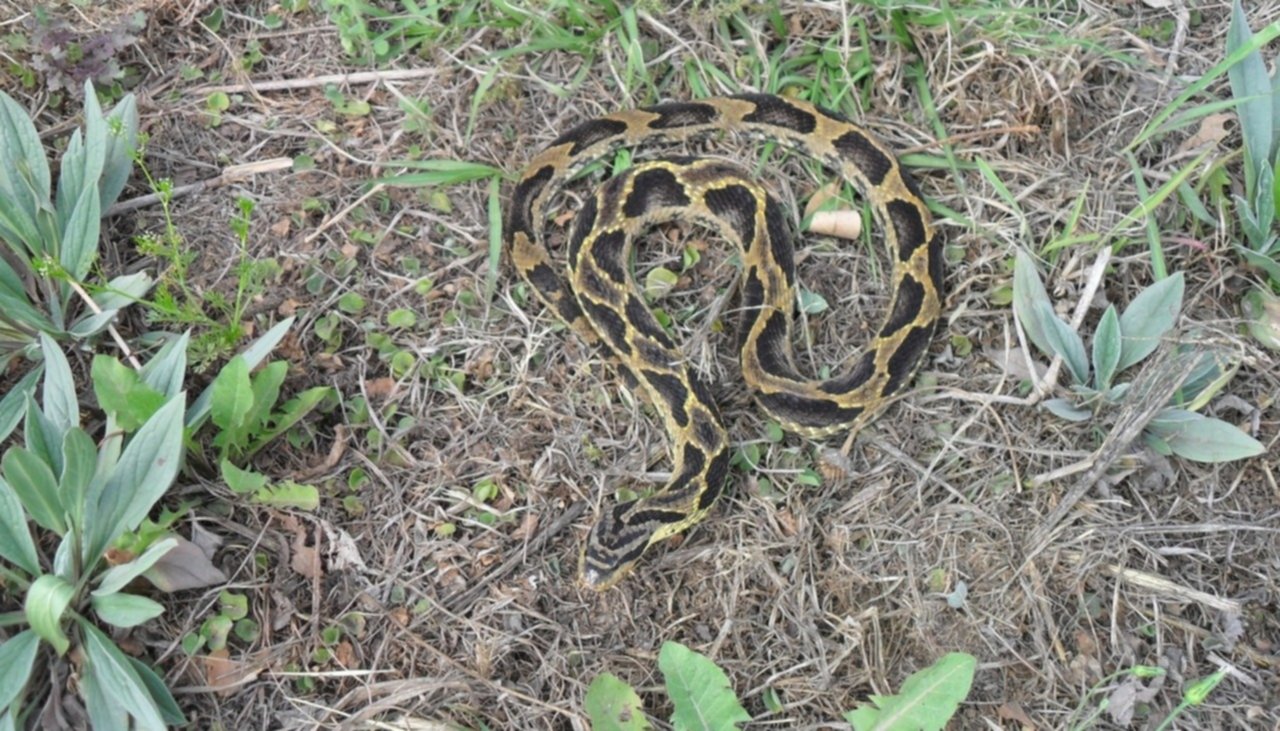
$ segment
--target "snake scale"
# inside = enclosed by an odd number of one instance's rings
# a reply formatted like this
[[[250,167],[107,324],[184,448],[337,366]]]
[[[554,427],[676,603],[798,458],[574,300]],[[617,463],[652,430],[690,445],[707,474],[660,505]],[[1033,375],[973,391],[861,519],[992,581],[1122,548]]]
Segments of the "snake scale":
[[[729,478],[730,452],[726,429],[707,382],[694,370],[646,304],[629,266],[634,239],[654,224],[677,219],[702,223],[738,246],[742,259],[740,347],[742,376],[761,408],[788,430],[814,437],[858,427],[906,386],[928,348],[941,314],[943,287],[941,243],[920,192],[891,151],[867,131],[838,114],[803,101],[762,94],[747,94],[620,111],[585,122],[559,136],[529,162],[512,193],[503,239],[518,272],[545,305],[589,342],[599,343],[620,366],[629,383],[659,411],[671,441],[674,477],[655,494],[606,507],[589,533],[581,555],[580,574],[583,583],[600,591],[616,584],[650,546],[703,520]],[[667,158],[641,163],[603,183],[577,212],[567,242],[568,272],[552,263],[542,232],[551,198],[575,173],[623,147],[680,142],[725,134],[772,141],[818,161],[853,184],[868,201],[882,229],[893,260],[891,304],[875,336],[848,372],[826,380],[810,380],[797,373],[789,340],[796,295],[794,246],[784,212],[770,195],[742,169],[713,158]]]

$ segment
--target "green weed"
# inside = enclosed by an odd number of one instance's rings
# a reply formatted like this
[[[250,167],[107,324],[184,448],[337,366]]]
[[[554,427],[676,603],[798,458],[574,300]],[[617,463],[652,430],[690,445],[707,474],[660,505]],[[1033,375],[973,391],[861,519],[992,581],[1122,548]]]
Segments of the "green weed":
[[[899,694],[871,697],[870,701],[844,716],[856,731],[937,731],[943,729],[969,691],[976,663],[972,656],[962,653],[950,653],[930,667],[917,672],[906,679]],[[673,711],[669,724],[676,730],[730,731],[753,719],[742,706],[723,670],[710,659],[677,642],[664,642],[658,655],[658,664]],[[652,728],[644,712],[642,700],[631,686],[610,673],[603,673],[590,684],[584,702],[584,710],[597,731],[639,731]],[[780,712],[784,706],[776,689],[766,689],[761,700],[770,712]]]
[[[1184,283],[1181,272],[1158,281],[1136,296],[1122,314],[1110,305],[1099,322],[1088,353],[1080,335],[1058,317],[1030,256],[1019,250],[1014,269],[1013,308],[1029,341],[1047,357],[1061,356],[1071,378],[1071,397],[1045,400],[1044,407],[1060,418],[1075,422],[1091,422],[1122,403],[1132,384],[1117,381],[1117,376],[1150,356],[1174,325],[1181,310]],[[1258,455],[1265,450],[1261,444],[1229,423],[1197,413],[1234,375],[1234,366],[1228,366],[1217,353],[1182,350],[1195,361],[1192,371],[1166,407],[1149,422],[1142,433],[1148,445],[1160,453],[1203,462],[1228,461]]]

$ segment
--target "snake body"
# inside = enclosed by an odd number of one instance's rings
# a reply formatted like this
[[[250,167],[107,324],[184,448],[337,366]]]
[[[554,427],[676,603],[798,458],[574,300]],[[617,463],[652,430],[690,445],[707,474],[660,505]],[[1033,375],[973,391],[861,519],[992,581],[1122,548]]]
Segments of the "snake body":
[[[768,95],[748,94],[625,110],[587,121],[561,135],[529,162],[513,192],[503,236],[517,271],[546,306],[588,341],[600,343],[661,415],[672,442],[673,478],[653,495],[608,506],[590,531],[581,555],[580,574],[585,584],[600,591],[620,581],[648,547],[703,520],[722,491],[729,472],[730,452],[726,429],[708,387],[648,308],[628,266],[634,239],[652,224],[675,219],[696,221],[720,233],[740,249],[743,263],[741,342],[742,377],[764,411],[789,430],[814,437],[858,427],[905,387],[929,346],[941,312],[943,287],[941,241],[918,189],[890,150],[871,134],[840,115],[805,102]],[[641,163],[602,184],[577,212],[567,245],[568,270],[554,266],[544,242],[543,227],[551,197],[577,172],[621,147],[685,141],[725,133],[774,141],[815,159],[853,183],[871,205],[893,257],[890,310],[867,348],[848,372],[826,380],[808,380],[796,372],[790,342],[795,276],[794,248],[783,211],[763,188],[738,167],[710,158],[670,158]]]

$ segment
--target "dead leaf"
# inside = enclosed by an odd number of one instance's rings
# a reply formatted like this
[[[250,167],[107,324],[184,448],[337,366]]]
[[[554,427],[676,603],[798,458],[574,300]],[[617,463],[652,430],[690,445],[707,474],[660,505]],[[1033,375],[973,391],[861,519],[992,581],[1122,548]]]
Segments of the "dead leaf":
[[[1011,378],[1018,380],[1032,380],[1032,373],[1031,368],[1035,368],[1035,381],[1042,380],[1046,369],[1040,362],[1027,358],[1024,351],[1020,346],[1010,349],[988,348],[983,351],[984,356]]]
[[[180,536],[173,535],[177,544],[160,558],[144,575],[151,583],[161,590],[170,593],[183,590],[219,585],[227,582],[227,576],[211,562],[208,554],[194,543]]]
[[[1137,680],[1130,676],[1113,690],[1108,697],[1107,706],[1108,713],[1114,722],[1123,727],[1128,727],[1133,718],[1135,708]]]
[[[356,668],[358,662],[351,643],[346,641],[341,641],[334,650],[334,658],[340,666],[346,669]]]
[[[290,561],[291,568],[300,575],[308,578],[319,579],[323,573],[319,554],[315,547],[306,545],[307,541],[307,531],[302,525],[295,523],[293,530],[293,538],[291,542],[292,554]]]
[[[270,232],[277,238],[286,238],[291,229],[291,220],[287,217],[283,217],[273,224],[270,228]]]
[[[223,541],[222,537],[213,532],[203,528],[199,522],[193,522],[191,528],[191,542],[201,550],[207,558],[212,559],[217,549],[222,545]]]
[[[340,247],[341,254],[348,259],[354,259],[358,254],[361,248],[351,243],[345,243]]]
[[[321,524],[325,531],[328,542],[331,547],[330,558],[330,569],[334,571],[353,568],[365,573],[369,571],[367,564],[363,560],[358,545],[351,535],[344,530],[336,530],[326,522]]]
[[[999,718],[1003,720],[1016,721],[1024,731],[1029,729],[1033,731],[1038,727],[1019,703],[1006,702],[1000,705],[996,711]]]
[[[256,678],[262,669],[250,666],[238,660],[232,660],[226,647],[201,656],[204,684],[222,695],[227,696],[235,693],[246,683]]]
[[[798,532],[798,524],[793,514],[789,510],[785,508],[777,512],[776,517],[784,536],[789,537],[794,537]]]
[[[1196,133],[1182,142],[1178,148],[1179,153],[1198,150],[1211,145],[1216,145],[1230,133],[1225,127],[1226,123],[1235,120],[1235,114],[1225,112],[1206,115],[1202,120]]]
[[[373,398],[387,397],[394,392],[396,383],[395,379],[388,377],[382,377],[380,378],[370,379],[365,381],[365,390],[368,397]]]

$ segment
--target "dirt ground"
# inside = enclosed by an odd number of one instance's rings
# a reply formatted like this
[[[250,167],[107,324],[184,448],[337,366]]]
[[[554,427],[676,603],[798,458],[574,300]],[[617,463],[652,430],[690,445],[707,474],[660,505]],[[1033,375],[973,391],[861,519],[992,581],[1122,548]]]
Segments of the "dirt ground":
[[[958,2],[947,19],[922,4],[881,2],[904,12],[832,2],[641,3],[636,22],[576,48],[541,46],[537,16],[571,26],[573,3],[444,3],[415,48],[379,64],[348,54],[323,2],[115,1],[58,7],[77,27],[102,28],[139,9],[148,15],[139,42],[120,53],[126,88],[138,96],[150,171],[180,185],[217,178],[228,167],[292,157],[293,165],[179,196],[171,212],[193,256],[190,281],[201,292],[235,288],[235,198],[254,200],[249,252],[282,268],[248,313],[258,331],[292,313],[299,322],[281,352],[294,365],[288,387],[336,386],[343,406],[313,420],[300,447],[282,443],[257,460],[262,472],[321,485],[324,500],[315,513],[276,511],[244,503],[215,480],[185,476],[175,496],[198,504],[179,530],[221,540],[215,558],[231,584],[165,597],[166,615],[132,633],[132,647],[162,670],[195,728],[587,728],[582,697],[597,674],[611,671],[637,688],[659,729],[670,713],[655,659],[663,641],[678,640],[719,662],[755,720],[748,728],[846,728],[841,714],[952,650],[975,654],[979,670],[953,728],[1068,729],[1109,703],[1093,728],[1156,728],[1195,680],[1229,667],[1225,681],[1172,728],[1280,729],[1280,368],[1239,326],[1239,299],[1252,282],[1223,231],[1193,230],[1176,197],[1154,213],[1170,268],[1188,278],[1181,336],[1215,342],[1240,358],[1240,372],[1207,412],[1242,426],[1269,448],[1263,458],[1203,465],[1108,441],[1113,419],[1074,425],[1026,403],[1016,330],[1007,297],[1016,247],[1033,252],[1070,233],[1101,234],[1119,247],[1086,311],[1086,329],[1152,281],[1147,222],[1124,218],[1140,200],[1133,165],[1153,189],[1188,162],[1193,124],[1123,152],[1152,116],[1223,56],[1229,3],[1129,2]],[[713,377],[736,449],[759,454],[756,465],[739,467],[710,520],[653,550],[618,588],[598,595],[576,584],[577,555],[588,528],[619,487],[650,487],[670,469],[662,423],[623,391],[612,367],[539,306],[505,260],[492,269],[492,185],[485,179],[446,187],[370,185],[406,159],[473,160],[516,174],[535,150],[575,123],[618,108],[740,90],[804,92],[815,78],[850,90],[842,108],[910,157],[912,166],[948,240],[946,321],[913,388],[852,441],[775,437],[742,387],[732,337],[705,314],[733,278],[724,247],[698,230],[671,230],[639,262],[678,267],[683,247],[706,251],[662,307],[693,315],[674,324],[695,362]],[[798,353],[807,372],[847,367],[885,307],[884,262],[877,246],[801,242],[800,281],[831,305],[804,320]],[[246,594],[263,635],[216,662],[183,654],[178,642],[214,613],[221,588]],[[20,78],[32,51],[5,46],[0,85],[35,114],[47,144],[67,135],[81,107]],[[109,218],[103,267],[111,274],[156,266],[132,242],[165,222],[157,205]],[[1051,295],[1068,314],[1084,292],[1098,248],[1082,242],[1041,261]],[[818,171],[790,159],[762,175],[789,206],[813,193]],[[1097,449],[1122,448],[1107,474],[1074,491]],[[22,30],[28,0],[0,0],[0,35]],[[1254,29],[1280,18],[1280,2],[1246,3]],[[372,35],[407,15],[410,4],[378,0],[394,17],[369,21]],[[1228,159],[1241,145],[1232,124],[1208,160]],[[1163,678],[1136,680],[1121,672],[1141,664],[1165,669]],[[730,145],[710,149],[748,163],[757,152]],[[137,310],[121,328],[135,337],[150,327]],[[386,323],[396,307],[418,314],[407,328]],[[230,103],[212,119],[209,98],[222,90]],[[152,192],[137,174],[122,199]],[[594,5],[582,12],[601,25],[611,11]],[[400,350],[422,367],[393,371]],[[1228,96],[1219,82],[1198,101]]]

